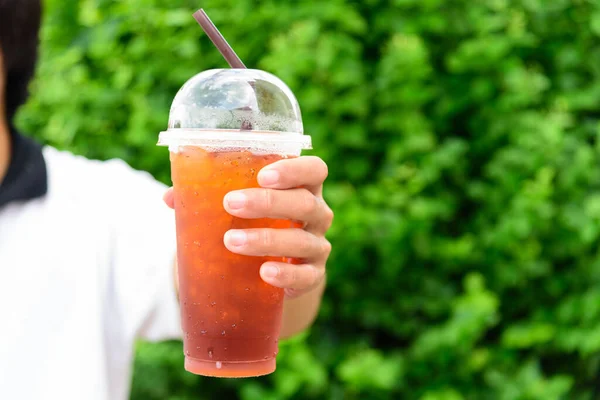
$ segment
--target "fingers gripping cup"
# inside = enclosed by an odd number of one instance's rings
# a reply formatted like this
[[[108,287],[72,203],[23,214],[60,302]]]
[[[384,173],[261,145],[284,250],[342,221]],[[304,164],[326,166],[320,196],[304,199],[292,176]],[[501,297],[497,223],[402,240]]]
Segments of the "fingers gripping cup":
[[[176,216],[181,315],[184,338],[185,369],[196,374],[221,377],[247,377],[268,374],[275,370],[283,305],[283,291],[262,281],[259,274],[260,266],[268,260],[285,261],[281,258],[244,256],[232,253],[224,246],[224,234],[231,229],[272,228],[290,228],[293,222],[271,219],[239,219],[225,212],[223,201],[226,194],[234,190],[257,187],[257,174],[265,166],[278,160],[300,155],[301,150],[312,147],[310,137],[304,134],[299,106],[290,89],[278,78],[264,71],[245,69],[223,69],[202,72],[188,81],[177,94],[171,108],[168,130],[160,134],[159,143],[170,149]]]

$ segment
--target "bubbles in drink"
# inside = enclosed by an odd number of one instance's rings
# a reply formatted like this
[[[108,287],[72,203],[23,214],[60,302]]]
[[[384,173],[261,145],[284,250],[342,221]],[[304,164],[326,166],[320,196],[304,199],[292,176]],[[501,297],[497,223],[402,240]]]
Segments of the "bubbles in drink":
[[[207,350],[208,355],[209,359],[212,359],[213,357],[214,348],[213,347],[209,347]]]
[[[199,332],[203,335],[205,335],[207,332],[207,330],[202,330]]]
[[[216,363],[216,367],[217,369],[221,369],[222,367],[222,362],[218,361]]]
[[[226,331],[224,329],[221,333],[222,336],[225,336],[226,335]]]

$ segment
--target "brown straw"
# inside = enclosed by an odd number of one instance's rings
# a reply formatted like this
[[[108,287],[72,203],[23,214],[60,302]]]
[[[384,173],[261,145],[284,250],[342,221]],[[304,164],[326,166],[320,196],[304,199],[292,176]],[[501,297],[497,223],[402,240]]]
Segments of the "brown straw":
[[[193,15],[196,20],[228,63],[231,68],[245,69],[246,67],[213,23],[203,9],[196,11]]]

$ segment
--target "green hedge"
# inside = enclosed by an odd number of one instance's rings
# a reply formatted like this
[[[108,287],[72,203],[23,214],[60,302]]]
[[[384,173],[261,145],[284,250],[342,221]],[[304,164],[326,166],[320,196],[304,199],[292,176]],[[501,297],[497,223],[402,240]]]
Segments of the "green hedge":
[[[168,183],[169,177],[167,150],[153,146],[158,132],[166,126],[170,101],[183,82],[198,71],[226,65],[190,16],[203,5],[248,66],[272,71],[290,85],[302,105],[306,130],[313,135],[316,152],[331,165],[326,195],[337,215],[330,237],[335,249],[329,267],[329,287],[318,323],[308,334],[283,344],[277,374],[262,379],[220,380],[199,378],[183,372],[180,343],[139,344],[132,399],[412,399],[435,400],[484,399],[593,399],[599,397],[600,337],[600,6],[599,0],[332,0],[322,1],[262,0],[47,0],[42,62],[30,104],[20,115],[20,126],[48,143],[96,158],[121,157]]]

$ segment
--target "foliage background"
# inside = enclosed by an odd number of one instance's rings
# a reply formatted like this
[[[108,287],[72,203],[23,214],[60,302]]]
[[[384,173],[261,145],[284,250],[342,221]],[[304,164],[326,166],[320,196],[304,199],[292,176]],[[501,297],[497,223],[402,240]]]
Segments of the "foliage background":
[[[332,173],[325,193],[337,216],[330,236],[334,249],[329,268],[329,287],[318,323],[308,334],[283,344],[277,373],[267,378],[243,380],[204,379],[184,373],[180,343],[139,344],[132,399],[399,399],[446,400],[473,399],[594,399],[599,397],[600,339],[600,124],[600,0],[334,0],[322,1],[260,0],[47,0],[41,62],[32,100],[19,117],[20,128],[55,146],[95,158],[121,157],[135,167],[151,171],[160,181],[169,182],[167,150],[155,147],[156,134],[165,127],[171,99],[184,81],[199,71],[226,65],[190,16],[199,6],[204,7],[248,66],[269,70],[289,84],[301,103],[307,132],[313,135],[316,152],[328,162]]]

